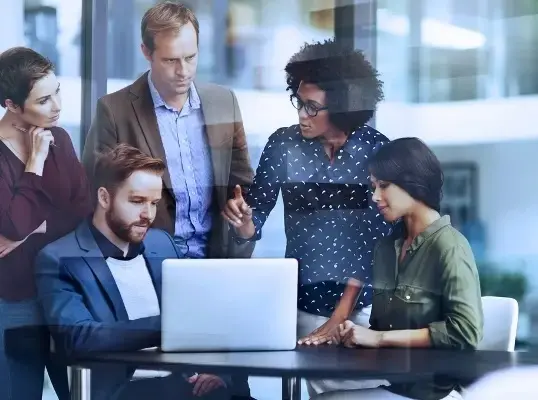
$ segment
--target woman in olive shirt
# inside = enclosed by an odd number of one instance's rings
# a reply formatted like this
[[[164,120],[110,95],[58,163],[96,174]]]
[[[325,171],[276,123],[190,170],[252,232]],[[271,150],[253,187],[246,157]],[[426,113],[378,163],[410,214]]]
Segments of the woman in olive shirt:
[[[369,329],[348,321],[342,325],[334,341],[349,347],[359,346],[374,347],[408,347],[462,349],[475,349],[482,337],[483,319],[479,278],[472,251],[466,238],[451,225],[449,216],[441,216],[439,212],[442,192],[443,176],[439,161],[430,149],[418,138],[401,138],[383,146],[369,162],[373,192],[373,200],[387,221],[396,223],[396,228],[392,234],[378,242],[374,255],[373,280],[374,296]],[[459,398],[457,382],[440,379],[432,375],[431,379],[413,383],[397,384],[377,389],[329,393],[318,398],[345,399],[407,399],[432,400]]]

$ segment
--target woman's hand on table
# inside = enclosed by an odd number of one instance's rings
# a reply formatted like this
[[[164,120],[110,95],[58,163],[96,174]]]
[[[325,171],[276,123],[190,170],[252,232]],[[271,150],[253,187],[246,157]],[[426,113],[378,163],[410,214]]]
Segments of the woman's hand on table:
[[[338,335],[339,326],[345,322],[345,318],[334,315],[323,324],[316,329],[310,334],[305,337],[301,338],[298,342],[299,345],[313,345],[315,346],[323,344],[338,344],[333,341]]]
[[[334,339],[344,346],[350,348],[360,346],[372,348],[376,348],[380,347],[383,333],[378,331],[375,331],[354,323],[349,320],[339,326],[338,333]]]

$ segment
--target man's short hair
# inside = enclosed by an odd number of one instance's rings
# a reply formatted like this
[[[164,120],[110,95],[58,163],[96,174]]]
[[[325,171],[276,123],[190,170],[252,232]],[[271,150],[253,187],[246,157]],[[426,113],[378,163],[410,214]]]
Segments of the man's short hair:
[[[2,107],[6,108],[6,100],[9,99],[16,105],[23,109],[24,103],[28,97],[36,81],[44,77],[54,70],[54,66],[50,60],[30,48],[22,47],[14,47],[4,51],[0,55],[0,103]]]
[[[141,171],[145,171],[152,172],[158,175],[162,175],[166,169],[165,164],[161,159],[154,158],[145,154],[136,148],[125,144],[118,144],[117,146],[108,151],[99,154],[95,166],[95,174],[94,181],[96,189],[103,187],[113,194],[134,172]]]
[[[199,23],[194,13],[188,8],[184,4],[172,1],[166,1],[158,4],[147,10],[144,15],[141,22],[141,34],[143,44],[149,49],[152,54],[155,50],[155,38],[158,33],[177,33],[182,26],[192,23],[195,29],[198,42],[199,40]]]
[[[291,57],[285,68],[287,81],[287,90],[291,91],[291,95],[296,95],[301,82],[315,84],[322,90],[326,92],[326,101],[328,108],[330,121],[333,125],[347,133],[351,132],[367,123],[373,116],[378,103],[384,98],[382,87],[384,83],[378,78],[379,73],[366,58],[362,52],[351,48],[340,42],[331,39],[304,45],[298,52]]]

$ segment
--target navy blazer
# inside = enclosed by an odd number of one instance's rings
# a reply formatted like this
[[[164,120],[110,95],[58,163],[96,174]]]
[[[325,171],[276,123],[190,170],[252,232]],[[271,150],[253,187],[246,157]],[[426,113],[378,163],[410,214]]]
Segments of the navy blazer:
[[[54,341],[55,350],[59,355],[68,357],[77,353],[100,351],[133,351],[160,345],[161,317],[156,316],[134,320],[129,320],[122,298],[104,257],[91,232],[87,221],[83,221],[75,231],[48,245],[37,255],[35,267],[38,298],[44,310],[44,315]],[[145,251],[144,256],[161,306],[162,270],[162,260],[169,258],[180,258],[172,239],[166,232],[150,228],[144,240]],[[133,375],[134,369],[121,366],[104,366],[92,371],[92,399],[112,399]],[[64,384],[67,388],[67,379]]]
[[[43,307],[46,321],[50,328],[56,351],[67,356],[77,353],[97,351],[133,351],[160,345],[161,316],[155,316],[133,320],[129,320],[122,298],[107,264],[91,232],[87,221],[83,221],[75,231],[48,245],[38,254],[35,266],[38,298]],[[145,251],[144,255],[160,304],[161,304],[162,271],[161,264],[164,259],[180,257],[172,238],[166,232],[150,228],[144,240]]]
[[[155,316],[130,321],[115,281],[102,253],[90,230],[88,221],[83,221],[75,231],[48,245],[37,255],[35,268],[38,298],[43,307],[45,319],[54,341],[56,353],[67,357],[85,352],[128,351],[136,351],[144,348],[160,346],[161,338],[161,316]],[[178,251],[171,236],[163,230],[149,229],[144,241],[144,257],[153,282],[161,310],[162,263],[165,259],[182,257]],[[111,399],[132,377],[135,369],[119,366],[102,366],[92,371],[92,399]],[[233,378],[227,375],[219,375],[231,390],[247,397],[250,392],[247,377]]]

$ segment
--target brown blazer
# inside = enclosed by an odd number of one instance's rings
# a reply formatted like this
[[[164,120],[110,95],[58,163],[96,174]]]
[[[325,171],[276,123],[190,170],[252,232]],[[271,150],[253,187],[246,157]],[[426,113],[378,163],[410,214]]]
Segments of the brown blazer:
[[[251,256],[254,248],[254,243],[238,244],[233,240],[228,223],[221,217],[220,212],[231,195],[234,186],[238,184],[248,187],[252,182],[254,173],[251,167],[245,134],[240,111],[235,94],[231,90],[217,85],[196,83],[196,88],[200,98],[205,121],[205,127],[209,143],[214,175],[214,199],[215,207],[213,228],[210,240],[208,258],[247,258]],[[111,148],[119,143],[125,143],[136,147],[147,154],[166,161],[166,157],[159,130],[146,73],[132,84],[116,92],[107,95],[98,100],[94,119],[87,137],[82,157],[82,162],[91,181],[93,175],[97,152]],[[174,231],[176,202],[174,197],[169,173],[166,171],[163,177],[163,199],[158,207],[154,227],[162,229],[173,235]]]

